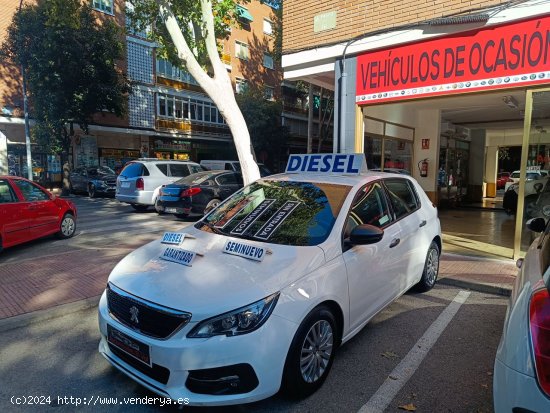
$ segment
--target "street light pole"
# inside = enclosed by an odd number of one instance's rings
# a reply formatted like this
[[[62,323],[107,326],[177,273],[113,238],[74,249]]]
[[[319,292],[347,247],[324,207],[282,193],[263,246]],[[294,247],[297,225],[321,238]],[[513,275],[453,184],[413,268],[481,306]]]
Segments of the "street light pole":
[[[22,85],[23,95],[24,124],[25,132],[25,137],[27,164],[27,176],[29,180],[33,179],[32,161],[31,152],[30,129],[29,121],[28,106],[28,102],[26,84],[26,75],[25,70],[23,64],[21,64]],[[19,13],[21,12],[23,0],[20,0]]]

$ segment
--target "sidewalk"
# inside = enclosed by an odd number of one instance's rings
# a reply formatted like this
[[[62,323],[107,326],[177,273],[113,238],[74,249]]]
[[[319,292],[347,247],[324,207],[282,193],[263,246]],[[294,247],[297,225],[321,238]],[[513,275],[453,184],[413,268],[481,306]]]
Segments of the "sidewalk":
[[[78,250],[14,263],[0,264],[1,283],[0,288],[0,331],[40,320],[54,317],[96,305],[105,287],[109,273],[119,260],[139,245],[115,248]],[[495,294],[509,295],[518,269],[512,260],[502,260],[481,256],[461,255],[454,253],[444,253],[441,258],[439,276],[439,283]]]

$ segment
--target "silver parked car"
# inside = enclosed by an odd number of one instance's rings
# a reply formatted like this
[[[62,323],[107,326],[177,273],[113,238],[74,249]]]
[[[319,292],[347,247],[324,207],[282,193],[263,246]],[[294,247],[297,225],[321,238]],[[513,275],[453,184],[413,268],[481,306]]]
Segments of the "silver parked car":
[[[135,161],[132,161],[125,166],[118,177],[115,198],[121,202],[128,203],[135,209],[139,211],[145,210],[150,206],[155,205],[155,194],[159,194],[154,190],[164,184],[168,184],[188,175],[205,170],[199,164],[189,161],[167,160],[162,160],[154,158],[141,158]]]
[[[502,336],[497,352],[494,368],[493,391],[495,412],[550,412],[550,223],[539,217],[527,221],[527,228],[541,234],[533,241],[524,258],[518,261],[519,273],[509,303]]]

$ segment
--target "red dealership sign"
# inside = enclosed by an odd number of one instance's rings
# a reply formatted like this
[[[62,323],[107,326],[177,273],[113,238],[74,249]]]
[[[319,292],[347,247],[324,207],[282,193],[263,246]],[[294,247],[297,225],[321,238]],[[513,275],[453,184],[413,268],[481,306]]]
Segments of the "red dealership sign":
[[[546,83],[550,83],[550,15],[511,24],[496,26],[445,37],[363,54],[357,57],[356,102],[362,104],[468,92]]]

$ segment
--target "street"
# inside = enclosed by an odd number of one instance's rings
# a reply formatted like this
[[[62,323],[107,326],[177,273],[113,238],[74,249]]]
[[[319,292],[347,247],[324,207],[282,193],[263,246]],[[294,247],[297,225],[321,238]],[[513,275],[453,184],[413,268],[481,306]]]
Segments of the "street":
[[[191,411],[240,411],[271,412],[275,411],[370,412],[374,406],[386,406],[384,411],[391,412],[413,407],[419,412],[492,412],[492,371],[495,352],[501,332],[507,301],[503,297],[473,292],[463,292],[452,286],[438,285],[425,295],[409,292],[379,314],[355,337],[339,349],[331,373],[322,388],[312,396],[302,401],[289,400],[280,395],[249,405],[214,409],[183,407]],[[140,403],[129,398],[152,398],[156,396],[110,366],[97,351],[99,337],[96,306],[71,314],[3,332],[0,341],[0,372],[4,384],[0,392],[0,410],[28,412],[48,410],[44,405],[23,404],[28,396],[38,396],[30,400],[56,407],[58,411],[90,410],[95,411],[156,411],[162,408],[176,411],[174,407]],[[77,196],[72,198],[78,208],[78,229],[75,238],[61,241],[51,237],[6,250],[1,257],[1,263],[34,262],[38,258],[84,259],[88,253],[97,255],[102,251],[116,251],[115,255],[107,256],[98,276],[103,281],[120,256],[178,226],[189,226],[195,219],[179,220],[171,215],[158,216],[155,211],[139,212],[110,198],[91,199]],[[455,304],[455,310],[437,334],[433,334],[433,326]],[[464,297],[464,304],[456,306],[456,297]],[[92,404],[85,408],[76,404]]]
[[[110,366],[97,351],[99,337],[96,310],[92,308],[45,322],[5,332],[0,339],[0,374],[3,378],[0,401],[0,410],[22,412],[49,411],[46,406],[15,405],[9,400],[14,396],[49,396],[55,411],[129,411],[159,411],[159,405],[124,405],[124,398],[155,396]],[[184,408],[191,411],[233,411],[270,412],[279,411],[310,412],[359,411],[379,389],[386,379],[399,381],[399,374],[393,371],[409,352],[415,350],[419,339],[459,292],[455,287],[439,286],[425,294],[408,293],[375,317],[356,337],[339,349],[330,375],[320,391],[302,401],[289,400],[279,395],[250,405],[214,409]],[[495,351],[501,332],[506,300],[501,297],[472,292],[410,378],[389,402],[386,412],[399,411],[399,406],[413,405],[417,412],[492,412],[492,370]],[[85,400],[93,400],[97,405],[84,407],[60,403],[57,396]],[[116,398],[116,405],[100,405],[107,402],[114,403]]]
[[[76,234],[72,239],[60,240],[52,236],[21,245],[4,251],[0,257],[0,263],[20,262],[22,260],[52,255],[85,249],[124,247],[128,245],[141,245],[147,241],[152,240],[165,231],[169,231],[186,226],[195,221],[196,217],[183,220],[177,219],[173,214],[160,215],[151,207],[145,212],[134,211],[128,204],[123,204],[112,198],[90,198],[78,195],[70,198],[76,205],[78,213]]]

